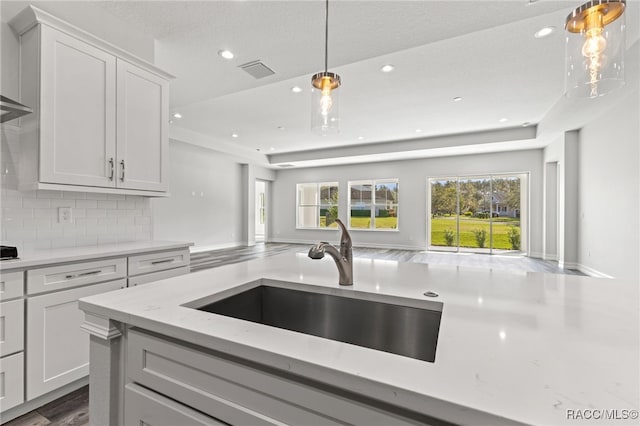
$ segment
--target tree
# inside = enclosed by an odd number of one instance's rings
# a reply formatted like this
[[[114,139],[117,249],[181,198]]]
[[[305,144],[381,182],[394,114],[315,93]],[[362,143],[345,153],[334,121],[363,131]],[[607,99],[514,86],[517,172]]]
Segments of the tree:
[[[455,214],[457,210],[457,193],[455,181],[440,181],[432,183],[431,192],[431,206],[432,214],[436,215]]]

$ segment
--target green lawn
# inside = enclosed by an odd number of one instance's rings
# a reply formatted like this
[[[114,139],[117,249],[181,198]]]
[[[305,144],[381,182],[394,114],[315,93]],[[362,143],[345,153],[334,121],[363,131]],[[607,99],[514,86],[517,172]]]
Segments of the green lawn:
[[[380,217],[375,219],[375,229],[397,229],[398,217]],[[366,217],[351,217],[351,229],[369,229],[371,226],[371,219]]]
[[[397,229],[397,217],[384,217],[382,218],[376,218],[375,223],[377,229]],[[367,217],[351,217],[350,229],[369,229],[371,219]],[[320,216],[320,227],[322,228],[326,227],[326,216]],[[329,224],[329,228],[337,227],[336,223]]]
[[[484,219],[460,217],[460,247],[479,248],[473,230],[480,229],[484,229],[486,232],[485,248],[489,248],[490,244],[489,237],[489,219]],[[520,227],[519,219],[501,217],[493,219],[493,248],[511,250],[512,248],[507,233],[511,226]],[[445,233],[446,228],[456,232],[456,216],[449,217],[439,217],[431,219],[431,245],[436,246],[446,246]],[[457,241],[454,239],[454,247]]]

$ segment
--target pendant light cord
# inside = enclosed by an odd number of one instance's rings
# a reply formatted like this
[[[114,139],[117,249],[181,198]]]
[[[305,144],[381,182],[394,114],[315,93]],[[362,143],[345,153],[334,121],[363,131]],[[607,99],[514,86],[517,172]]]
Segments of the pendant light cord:
[[[325,15],[325,73],[329,72],[328,71],[328,22],[329,4],[329,0],[326,0]]]

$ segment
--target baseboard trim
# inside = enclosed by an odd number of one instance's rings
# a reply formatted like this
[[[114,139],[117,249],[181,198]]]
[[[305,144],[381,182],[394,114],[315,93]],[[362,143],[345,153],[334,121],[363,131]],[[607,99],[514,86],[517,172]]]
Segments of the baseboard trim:
[[[578,267],[578,263],[574,262],[570,262],[558,261],[558,266],[563,269],[566,269],[579,270]]]
[[[544,260],[553,261],[558,261],[559,259],[558,255],[545,255],[541,258]]]
[[[243,243],[239,242],[234,242],[230,243],[226,243],[213,245],[199,246],[190,246],[190,252],[191,254],[209,251],[236,247],[243,246]]]
[[[22,416],[47,404],[84,386],[89,384],[89,376],[80,379],[55,390],[46,394],[25,402],[4,412],[0,413],[0,423],[3,424],[18,417]]]
[[[542,253],[538,252],[531,252],[526,256],[533,258],[543,259],[544,257]]]
[[[602,278],[613,279],[614,277],[604,273],[582,264],[576,264],[576,269],[592,277]]]

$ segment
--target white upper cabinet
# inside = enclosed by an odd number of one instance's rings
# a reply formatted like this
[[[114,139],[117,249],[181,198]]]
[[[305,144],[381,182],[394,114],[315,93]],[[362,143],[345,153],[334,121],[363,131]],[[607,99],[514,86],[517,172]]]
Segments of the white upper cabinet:
[[[168,97],[169,89],[167,80],[122,60],[117,60],[117,126],[118,186],[123,188],[158,191],[167,191],[166,175],[167,163],[168,117]]]
[[[34,108],[34,113],[22,119],[20,174],[21,189],[55,189],[100,192],[114,192],[156,196],[164,195],[168,189],[167,174],[169,87],[170,75],[120,49],[66,23],[30,5],[9,23],[20,36],[21,50],[20,58],[21,102]]]
[[[116,57],[52,28],[41,26],[40,147],[40,182],[91,186],[116,187],[111,167],[116,162]]]

